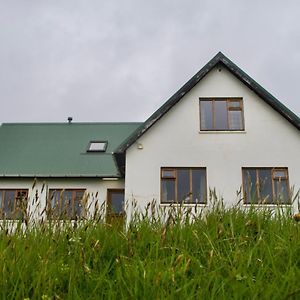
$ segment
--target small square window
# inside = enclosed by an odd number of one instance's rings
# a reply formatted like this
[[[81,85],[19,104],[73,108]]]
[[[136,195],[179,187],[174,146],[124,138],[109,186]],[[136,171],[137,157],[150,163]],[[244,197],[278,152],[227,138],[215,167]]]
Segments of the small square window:
[[[107,147],[107,142],[105,141],[91,141],[89,144],[87,151],[88,152],[105,152]]]

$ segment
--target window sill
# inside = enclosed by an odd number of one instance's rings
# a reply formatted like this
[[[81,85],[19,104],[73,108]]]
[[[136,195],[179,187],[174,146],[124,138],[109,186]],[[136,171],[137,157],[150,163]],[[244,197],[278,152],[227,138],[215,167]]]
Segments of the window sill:
[[[206,207],[207,205],[207,203],[160,203],[159,205],[162,207]]]
[[[240,130],[242,131],[229,131],[231,130],[225,131],[220,131],[222,130],[217,131],[211,130],[213,131],[201,131],[200,129],[199,134],[246,134],[246,131],[242,130],[244,131]]]
[[[274,203],[270,204],[249,204],[245,203],[244,202],[243,207],[255,207],[259,208],[261,207],[268,208],[285,207],[291,207],[292,205],[291,203],[277,204]]]

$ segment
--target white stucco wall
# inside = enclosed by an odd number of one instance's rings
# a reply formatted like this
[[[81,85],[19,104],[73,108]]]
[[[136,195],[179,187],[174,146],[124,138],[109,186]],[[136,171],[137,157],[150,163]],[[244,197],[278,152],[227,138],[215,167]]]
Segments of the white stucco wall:
[[[107,194],[107,189],[119,189],[124,188],[124,179],[114,180],[103,180],[99,178],[36,178],[38,179],[30,178],[29,179],[23,178],[0,178],[0,189],[28,189],[28,203],[27,210],[30,216],[35,220],[46,219],[46,214],[45,209],[47,196],[50,189],[85,189],[88,195],[86,208],[89,208],[87,212],[87,217],[93,216],[96,206],[98,206],[98,212],[100,208],[104,218],[105,216]]]
[[[130,202],[134,199],[139,207],[143,208],[150,201],[154,200],[160,203],[160,168],[165,166],[172,167],[206,167],[208,188],[216,188],[218,194],[222,195],[227,206],[237,203],[236,191],[240,189],[242,184],[242,167],[288,167],[290,185],[300,189],[300,132],[278,113],[274,110],[224,68],[220,70],[214,69],[203,79],[133,145],[126,151],[125,199]],[[199,97],[243,97],[244,108],[245,132],[200,132]],[[136,148],[138,143],[142,144],[143,149]]]

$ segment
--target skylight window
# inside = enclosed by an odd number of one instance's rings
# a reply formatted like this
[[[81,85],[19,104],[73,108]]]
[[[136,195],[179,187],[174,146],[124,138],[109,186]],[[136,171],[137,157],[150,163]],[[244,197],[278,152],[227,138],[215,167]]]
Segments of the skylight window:
[[[87,151],[88,152],[105,152],[107,147],[107,142],[105,141],[90,141]]]

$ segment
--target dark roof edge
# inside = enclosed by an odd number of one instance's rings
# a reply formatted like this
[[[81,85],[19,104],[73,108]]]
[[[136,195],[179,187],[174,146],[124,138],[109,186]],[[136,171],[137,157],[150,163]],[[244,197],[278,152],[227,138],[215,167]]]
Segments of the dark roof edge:
[[[223,55],[223,57],[220,61],[227,69],[248,87],[268,104],[285,118],[293,125],[300,131],[300,118],[275,97],[265,89],[258,83],[242,70],[229,59]]]
[[[45,126],[54,125],[66,125],[70,126],[75,125],[136,125],[144,123],[142,122],[74,122],[70,123],[66,122],[52,122],[38,123],[40,122],[34,123],[29,123],[15,122],[11,123],[3,122],[5,123],[0,123],[0,126],[42,126],[47,125]]]
[[[134,131],[132,135],[127,138],[119,147],[115,152],[119,153],[124,151],[130,146],[142,135],[168,111],[188,92],[218,63],[221,52],[220,52],[212,59],[198,72],[186,83],[172,96],[156,111],[143,123]]]
[[[40,174],[0,174],[0,178],[46,178],[50,179],[55,178],[53,179],[60,178],[116,178],[121,179],[124,177],[121,175],[114,175],[110,174],[106,175],[92,174],[88,174],[84,175],[76,174],[65,175],[61,174],[54,175]]]
[[[260,97],[268,104],[272,107],[299,130],[300,130],[300,118],[279,101],[236,65],[221,52],[216,55],[171,97],[156,111],[143,123],[114,151],[117,153],[121,153],[125,151],[140,137],[149,129],[166,113],[177,103],[181,100],[181,98],[185,95],[219,63],[220,63],[224,66],[235,76]]]

